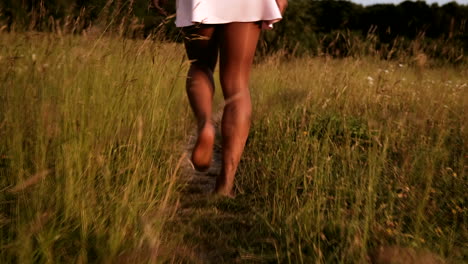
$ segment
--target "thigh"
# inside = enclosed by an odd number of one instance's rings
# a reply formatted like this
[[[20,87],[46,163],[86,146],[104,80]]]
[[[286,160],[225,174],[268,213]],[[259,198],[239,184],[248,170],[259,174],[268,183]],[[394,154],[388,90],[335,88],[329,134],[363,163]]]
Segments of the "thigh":
[[[218,49],[219,47],[217,34],[216,25],[205,25],[201,24],[199,25],[192,26],[183,29],[184,33],[184,42],[188,58],[192,61],[193,64],[197,64],[202,65],[208,67],[213,71],[215,67],[217,61]]]
[[[248,88],[248,82],[250,71],[254,56],[261,29],[259,24],[255,22],[236,22],[222,25],[221,26],[219,34],[220,50],[220,76],[223,86],[223,90],[225,97],[229,97],[234,94],[240,92],[240,90]]]

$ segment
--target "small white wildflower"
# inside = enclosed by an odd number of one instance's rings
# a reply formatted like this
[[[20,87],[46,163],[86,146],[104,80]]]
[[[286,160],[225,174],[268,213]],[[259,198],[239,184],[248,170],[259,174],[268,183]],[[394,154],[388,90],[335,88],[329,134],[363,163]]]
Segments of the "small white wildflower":
[[[370,76],[369,76],[366,78],[369,84],[369,85],[373,85],[374,81],[374,79]]]
[[[384,71],[387,75],[389,72],[388,70],[384,70]]]
[[[400,64],[402,63],[398,64],[398,65],[400,68],[404,67],[404,64]]]
[[[37,58],[36,54],[32,54],[32,61],[35,62]]]

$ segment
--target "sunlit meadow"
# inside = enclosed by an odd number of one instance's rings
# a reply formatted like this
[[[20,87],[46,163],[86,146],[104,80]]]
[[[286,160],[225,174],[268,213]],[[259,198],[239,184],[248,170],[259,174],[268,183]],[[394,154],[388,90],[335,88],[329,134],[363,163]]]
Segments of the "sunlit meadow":
[[[150,41],[130,41],[122,39],[89,38],[28,33],[28,34],[1,34],[1,131],[1,210],[2,239],[1,262],[87,262],[91,260],[110,263],[118,257],[138,255],[140,251],[151,252],[147,257],[154,259],[166,253],[159,250],[165,235],[161,233],[166,219],[174,213],[171,204],[176,197],[174,193],[176,175],[189,113],[183,94],[184,77],[181,70],[185,69],[181,46]]]
[[[228,221],[215,220],[201,213],[192,215],[190,221],[178,222],[177,201],[181,199],[180,169],[189,135],[193,131],[194,123],[184,92],[185,74],[188,65],[181,45],[152,40],[132,40],[99,36],[66,36],[32,33],[0,33],[0,203],[0,263],[85,263],[89,262],[110,263],[187,262],[350,263],[377,261],[379,248],[394,247],[429,252],[441,260],[458,264],[467,258],[467,181],[466,177],[467,143],[468,70],[466,66],[432,66],[430,60],[422,65],[412,58],[384,62],[371,57],[361,58],[331,59],[327,57],[287,59],[280,53],[259,59],[253,69],[251,87],[254,109],[251,132],[236,180],[236,198],[203,203],[200,207],[216,209],[216,214],[232,216]],[[219,88],[214,102],[221,106]],[[209,255],[192,249],[211,249]]]

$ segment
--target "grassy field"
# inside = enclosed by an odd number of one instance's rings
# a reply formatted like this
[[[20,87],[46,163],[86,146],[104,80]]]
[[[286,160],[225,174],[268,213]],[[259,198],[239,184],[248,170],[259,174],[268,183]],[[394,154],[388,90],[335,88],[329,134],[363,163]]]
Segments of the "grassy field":
[[[423,65],[410,57],[397,61],[382,61],[371,58],[332,59],[325,57],[287,60],[280,54],[259,60],[252,73],[251,90],[254,106],[252,129],[236,180],[237,199],[207,199],[194,205],[214,213],[209,215],[199,212],[182,221],[178,217],[178,201],[184,199],[180,179],[184,153],[194,122],[184,93],[185,75],[188,66],[182,45],[149,41],[89,36],[63,36],[34,33],[1,33],[0,38],[0,263],[7,263],[142,263],[161,262],[358,263],[375,262],[380,248],[395,247],[430,254],[449,263],[461,263],[468,258],[467,198],[468,120],[468,66],[431,67],[431,60]],[[221,104],[219,88],[215,100],[219,110]]]

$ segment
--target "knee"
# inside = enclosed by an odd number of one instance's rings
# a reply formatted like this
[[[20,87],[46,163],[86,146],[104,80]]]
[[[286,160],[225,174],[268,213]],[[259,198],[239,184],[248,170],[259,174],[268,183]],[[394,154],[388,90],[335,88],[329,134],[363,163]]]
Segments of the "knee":
[[[209,71],[207,72],[213,73],[216,66],[216,58],[213,58],[209,56],[205,56],[207,57],[202,57],[197,59],[191,60],[190,63],[191,67],[204,70],[205,71]]]
[[[228,97],[226,97],[225,102],[225,111],[233,112],[234,114],[240,118],[250,122],[252,111],[251,99],[248,90],[244,90],[240,92],[239,92]]]
[[[190,67],[189,72],[193,73],[200,72],[204,74],[212,76],[215,68],[205,62],[201,61],[192,61],[190,65]]]
[[[220,83],[222,87],[224,94],[225,99],[229,99],[228,98],[243,91],[248,91],[248,77],[241,73],[228,75],[220,73]]]

